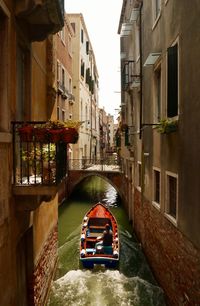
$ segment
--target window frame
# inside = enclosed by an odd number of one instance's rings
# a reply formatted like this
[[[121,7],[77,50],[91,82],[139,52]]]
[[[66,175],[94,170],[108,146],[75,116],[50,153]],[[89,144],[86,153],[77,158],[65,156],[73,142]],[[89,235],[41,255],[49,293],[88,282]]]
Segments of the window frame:
[[[168,116],[168,55],[166,58],[166,117],[171,118],[173,120],[177,120],[179,116],[180,106],[180,48],[179,37],[177,37],[170,46],[169,48],[175,46],[177,43],[177,114],[175,116],[171,117]]]
[[[161,204],[161,172],[160,168],[156,167],[153,167],[152,172],[152,179],[153,177],[152,182],[153,182],[152,185],[152,203],[156,208],[160,210]],[[155,196],[156,191],[155,178],[155,172],[158,172],[159,174],[159,202],[156,201]]]
[[[162,8],[162,1],[160,0],[152,0],[152,14],[153,22],[152,31],[155,28],[161,16]],[[157,5],[156,1],[159,1],[160,3],[160,7],[157,13]]]
[[[140,191],[141,193],[142,187],[142,163],[141,161],[137,161],[137,187],[138,191]]]
[[[178,174],[170,171],[166,171],[165,174],[165,190],[166,188],[165,197],[166,195],[165,202],[165,206],[164,211],[165,215],[169,221],[170,220],[175,226],[177,226],[178,214]],[[176,179],[176,217],[173,216],[170,212],[169,194],[169,177],[172,177]]]

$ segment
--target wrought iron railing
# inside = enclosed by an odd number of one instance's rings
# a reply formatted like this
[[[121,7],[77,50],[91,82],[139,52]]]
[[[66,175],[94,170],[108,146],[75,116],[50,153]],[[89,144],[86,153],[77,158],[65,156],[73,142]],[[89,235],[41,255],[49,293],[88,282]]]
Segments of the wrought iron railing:
[[[56,185],[66,176],[67,166],[67,147],[66,143],[62,142],[54,142],[46,135],[44,129],[42,134],[37,134],[38,131],[42,132],[42,126],[45,125],[45,122],[26,122],[26,124],[23,122],[12,122],[13,128],[13,181],[15,185],[19,185],[23,186],[28,185]],[[27,127],[27,131],[23,131],[23,127]]]
[[[116,156],[112,156],[110,157],[95,159],[86,158],[78,159],[70,159],[68,162],[68,169],[71,170],[77,170],[96,171],[121,171],[121,159]]]

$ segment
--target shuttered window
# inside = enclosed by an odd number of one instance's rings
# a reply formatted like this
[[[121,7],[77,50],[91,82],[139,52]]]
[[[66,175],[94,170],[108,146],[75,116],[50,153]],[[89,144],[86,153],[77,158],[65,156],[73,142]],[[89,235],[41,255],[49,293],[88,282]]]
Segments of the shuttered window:
[[[168,97],[167,102],[167,116],[170,117],[174,117],[178,115],[178,46],[177,44],[173,46],[169,48],[168,48],[167,52],[168,58],[168,76],[167,81],[168,79],[167,93]]]

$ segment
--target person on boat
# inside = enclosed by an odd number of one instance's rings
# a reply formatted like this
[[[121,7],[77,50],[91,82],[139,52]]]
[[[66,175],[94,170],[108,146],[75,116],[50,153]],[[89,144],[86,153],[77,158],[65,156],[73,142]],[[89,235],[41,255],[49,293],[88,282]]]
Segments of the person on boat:
[[[98,238],[97,239],[98,243],[97,241],[95,248],[96,247],[97,251],[99,249],[97,248],[101,246],[106,247],[111,247],[113,242],[113,233],[111,229],[110,230],[110,225],[108,224],[106,224],[105,229],[105,231],[104,231],[102,236]]]
[[[111,229],[110,230],[110,225],[108,224],[106,224],[105,229],[105,231],[104,231],[102,236],[103,246],[112,246],[113,240],[113,233]]]

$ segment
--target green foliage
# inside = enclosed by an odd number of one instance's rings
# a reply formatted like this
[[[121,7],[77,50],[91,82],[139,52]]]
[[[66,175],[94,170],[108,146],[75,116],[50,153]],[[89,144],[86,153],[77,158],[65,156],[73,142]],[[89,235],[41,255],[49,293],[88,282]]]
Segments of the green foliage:
[[[165,118],[167,119],[161,119],[158,124],[157,124],[155,128],[156,128],[158,132],[162,134],[166,134],[174,132],[178,129],[178,121],[176,120]]]

